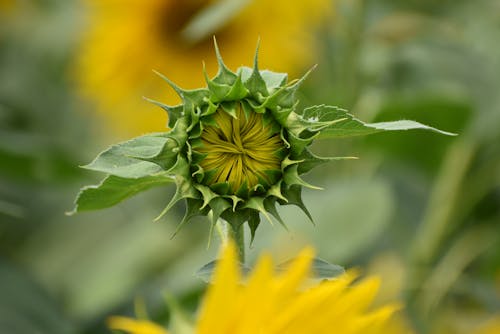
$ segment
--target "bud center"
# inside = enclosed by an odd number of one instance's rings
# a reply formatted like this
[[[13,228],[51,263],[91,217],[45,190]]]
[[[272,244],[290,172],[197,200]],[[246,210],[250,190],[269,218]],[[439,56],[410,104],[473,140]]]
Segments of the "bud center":
[[[276,182],[281,172],[281,163],[283,156],[284,144],[280,136],[279,127],[274,120],[268,119],[262,114],[251,111],[246,115],[239,104],[235,118],[221,109],[214,114],[214,120],[217,126],[206,126],[201,136],[202,146],[195,150],[207,155],[200,163],[207,176],[204,181],[208,185],[220,183],[228,183],[232,194],[257,190],[261,184],[263,191]]]

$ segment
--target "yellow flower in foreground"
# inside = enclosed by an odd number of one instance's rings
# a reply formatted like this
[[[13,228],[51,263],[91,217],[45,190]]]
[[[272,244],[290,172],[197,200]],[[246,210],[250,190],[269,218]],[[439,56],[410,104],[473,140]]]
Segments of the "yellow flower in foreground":
[[[126,331],[132,334],[167,334],[168,332],[158,325],[152,322],[144,320],[137,320],[124,317],[111,317],[108,323],[109,327],[117,330],[121,330]]]
[[[500,333],[500,315],[496,315],[498,316],[494,317],[485,323],[478,327],[478,329],[473,333],[476,334],[496,334]]]
[[[243,60],[249,59],[258,36],[262,37],[262,46],[267,50],[272,50],[261,56],[260,62],[262,66],[296,75],[303,67],[315,62],[313,58],[314,37],[312,33],[331,12],[332,0],[264,0],[242,1],[239,7],[229,10],[228,19],[216,21],[208,30],[189,29],[190,23],[209,6],[225,2],[224,7],[236,1],[207,0],[86,0],[88,11],[88,23],[75,67],[74,74],[84,94],[98,102],[97,108],[109,121],[107,128],[113,127],[124,135],[132,135],[165,130],[165,115],[147,107],[139,97],[146,96],[174,104],[179,100],[173,91],[165,96],[163,83],[151,74],[152,68],[164,74],[184,88],[195,88],[205,83],[199,75],[201,60],[205,61],[209,73],[216,72],[217,62],[213,56],[212,35],[216,36],[223,48],[226,64],[232,68],[239,67]]]
[[[378,290],[379,281],[372,277],[352,285],[355,275],[349,273],[337,279],[322,282],[312,286],[308,279],[314,254],[311,249],[305,249],[283,273],[275,274],[273,263],[270,257],[265,255],[260,258],[254,270],[244,282],[239,267],[234,245],[230,244],[224,251],[213,276],[213,284],[209,288],[202,303],[195,329],[195,334],[305,334],[337,333],[346,334],[386,333],[388,321],[395,309],[394,304],[375,309],[369,308]],[[128,325],[123,318],[110,318],[110,326],[115,329],[122,329],[136,334],[163,333],[161,332],[148,332],[140,327],[141,321],[131,321]]]

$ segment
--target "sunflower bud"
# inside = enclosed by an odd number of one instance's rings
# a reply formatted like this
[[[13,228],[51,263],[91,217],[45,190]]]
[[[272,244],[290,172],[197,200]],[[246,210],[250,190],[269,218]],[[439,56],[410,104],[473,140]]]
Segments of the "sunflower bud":
[[[200,121],[205,124],[198,140],[192,140],[193,151],[203,154],[199,163],[194,166],[195,171],[204,171],[200,173],[199,182],[214,189],[226,189],[221,195],[235,195],[247,200],[251,195],[263,194],[282,177],[281,164],[288,152],[280,135],[281,129],[279,125],[268,112],[260,113],[255,112],[249,104],[246,108],[247,112],[243,110],[244,101],[238,101],[235,106],[236,112],[234,117],[221,106],[212,116]]]
[[[134,194],[154,186],[164,185],[175,182],[177,187],[175,195],[157,219],[161,218],[175,203],[185,198],[187,209],[179,228],[196,215],[208,215],[214,225],[220,217],[237,229],[247,221],[253,237],[260,222],[260,213],[271,221],[271,216],[283,225],[275,204],[299,206],[312,221],[311,216],[302,201],[301,192],[303,187],[317,188],[305,182],[300,176],[318,165],[332,160],[345,159],[349,157],[322,158],[313,154],[308,147],[316,137],[333,138],[369,134],[389,130],[425,129],[450,134],[412,121],[402,121],[367,124],[355,118],[340,107],[322,105],[314,106],[298,111],[295,93],[309,72],[301,79],[288,82],[287,74],[258,69],[257,51],[253,68],[241,67],[235,72],[230,71],[223,61],[216,43],[216,55],[219,66],[218,73],[211,79],[204,70],[207,87],[193,90],[182,89],[160,74],[182,99],[181,105],[168,106],[156,101],[148,100],[167,111],[169,119],[169,132],[149,134],[114,146],[100,154],[87,168],[110,174],[100,185],[84,188],[78,196],[75,211],[98,209],[111,206]]]
[[[303,79],[288,84],[286,74],[259,70],[256,55],[253,68],[243,67],[233,72],[226,67],[215,44],[219,68],[217,75],[211,79],[205,74],[207,88],[192,90],[183,90],[164,77],[182,99],[182,105],[171,107],[154,101],[168,112],[171,131],[166,134],[179,143],[178,163],[173,168],[178,186],[178,191],[171,204],[182,198],[187,198],[187,213],[184,222],[196,213],[209,214],[214,224],[220,217],[237,226],[245,222],[249,222],[253,236],[260,221],[259,213],[270,219],[270,215],[284,224],[278,214],[275,204],[296,204],[310,216],[301,199],[301,186],[309,186],[298,175],[308,170],[313,156],[307,149],[314,136],[312,132],[304,136],[303,132],[306,128],[296,114],[292,116],[297,102],[294,95]],[[168,205],[160,217],[172,206]],[[317,163],[322,159],[316,158]]]

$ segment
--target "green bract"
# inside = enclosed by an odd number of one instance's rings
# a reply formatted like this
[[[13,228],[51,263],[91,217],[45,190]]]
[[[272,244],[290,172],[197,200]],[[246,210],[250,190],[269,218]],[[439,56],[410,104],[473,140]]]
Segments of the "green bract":
[[[309,72],[301,79],[288,82],[287,74],[258,69],[256,52],[253,68],[241,67],[235,72],[230,71],[223,62],[216,44],[215,47],[219,68],[217,75],[211,79],[205,73],[207,87],[193,90],[183,90],[161,75],[182,98],[183,103],[174,107],[150,100],[168,113],[170,131],[150,134],[113,146],[103,152],[85,168],[109,174],[100,185],[83,188],[78,196],[74,212],[105,208],[116,204],[126,198],[151,187],[175,183],[177,188],[175,195],[157,218],[161,218],[176,202],[185,199],[187,208],[179,227],[197,215],[207,215],[214,225],[220,217],[238,229],[243,223],[248,222],[253,237],[260,222],[260,213],[270,220],[271,216],[283,225],[275,204],[285,205],[292,204],[298,206],[312,220],[301,198],[302,187],[317,188],[306,183],[300,176],[320,164],[343,157],[326,158],[316,156],[308,148],[314,139],[343,137],[369,134],[389,130],[425,129],[450,134],[412,121],[401,121],[367,124],[355,118],[345,110],[334,106],[320,105],[298,110],[295,93]]]

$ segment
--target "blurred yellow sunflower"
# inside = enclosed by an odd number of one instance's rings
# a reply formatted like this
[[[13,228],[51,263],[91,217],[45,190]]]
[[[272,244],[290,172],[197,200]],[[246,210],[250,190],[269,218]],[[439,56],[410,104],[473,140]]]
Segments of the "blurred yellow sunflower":
[[[107,118],[106,128],[114,128],[117,134],[128,136],[147,132],[164,130],[167,117],[141,101],[141,95],[173,104],[179,101],[176,95],[167,89],[162,81],[152,74],[152,68],[164,74],[184,88],[194,88],[205,84],[200,76],[201,62],[205,60],[208,73],[215,73],[217,64],[213,51],[212,36],[217,36],[227,66],[234,68],[251,59],[255,44],[260,35],[265,51],[260,58],[261,67],[295,74],[305,66],[313,63],[315,38],[313,33],[332,13],[332,0],[182,0],[86,0],[88,21],[73,73],[83,94],[96,101],[98,111]],[[145,118],[144,111],[149,113]]]
[[[0,16],[6,15],[13,11],[16,5],[15,1],[13,0],[0,0]]]
[[[375,278],[368,278],[356,284],[351,284],[356,277],[353,273],[346,274],[339,278],[312,285],[309,280],[312,260],[314,254],[311,249],[304,249],[297,258],[286,270],[279,274],[275,273],[271,257],[263,255],[245,282],[240,271],[235,246],[230,243],[224,251],[213,276],[213,283],[209,288],[203,300],[194,331],[197,334],[270,334],[339,333],[346,334],[387,333],[388,320],[396,309],[395,304],[373,309],[371,305],[379,287],[379,281]],[[111,328],[135,334],[161,334],[170,333],[165,329],[161,329],[152,323],[120,317],[112,317],[109,322]]]

